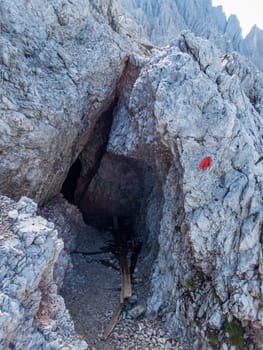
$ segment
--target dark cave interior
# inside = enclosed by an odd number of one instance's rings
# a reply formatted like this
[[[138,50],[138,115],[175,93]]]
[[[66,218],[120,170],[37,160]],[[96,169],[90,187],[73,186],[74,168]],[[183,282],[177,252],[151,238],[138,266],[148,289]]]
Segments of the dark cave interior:
[[[90,297],[97,285],[104,286],[94,293],[100,300],[109,301],[111,297],[107,297],[106,287],[108,282],[111,288],[113,277],[108,281],[106,277],[110,270],[101,270],[100,266],[117,270],[117,279],[120,284],[120,295],[117,296],[118,300],[127,300],[127,296],[122,296],[123,291],[131,289],[138,298],[138,303],[144,304],[150,291],[150,285],[152,269],[159,249],[158,237],[161,218],[161,211],[163,199],[163,194],[159,179],[152,169],[144,162],[125,156],[113,153],[107,150],[108,142],[117,101],[115,100],[108,110],[102,113],[93,127],[92,136],[87,142],[76,160],[72,165],[62,186],[61,192],[70,203],[78,207],[87,226],[76,235],[76,250],[71,252],[75,273],[64,286],[64,294],[67,307],[83,311],[78,302],[73,300],[83,288],[80,284],[77,293],[67,293],[67,288],[79,280],[88,281],[81,296],[89,294],[87,310],[93,307]],[[92,275],[96,276],[94,282],[88,282]],[[78,329],[82,329],[81,321]],[[128,306],[124,302],[124,309]]]
[[[79,157],[70,169],[61,191],[65,198],[74,205],[78,206],[82,214],[84,221],[88,226],[92,226],[109,234],[108,239],[109,244],[103,249],[108,249],[118,261],[122,257],[129,259],[129,270],[132,277],[137,264],[138,259],[142,254],[142,247],[147,245],[147,230],[141,229],[143,220],[140,216],[146,191],[145,191],[143,178],[145,175],[144,169],[140,168],[137,163],[132,160],[105,153],[101,161],[96,173],[87,186],[81,184],[81,171],[83,168]],[[76,193],[80,193],[81,202],[79,202]],[[80,192],[83,188],[85,192]],[[87,235],[89,231],[87,227]]]
[[[81,162],[79,158],[77,158],[77,159],[70,168],[66,178],[62,186],[61,192],[64,196],[70,203],[75,204],[74,199],[74,194],[77,187],[77,182],[79,177],[81,173]]]
[[[112,125],[118,102],[116,97],[107,110],[102,113],[93,126],[92,135],[70,168],[60,191],[68,201],[78,207],[82,214],[85,224],[110,233],[109,238],[115,246],[115,251],[120,245],[124,249],[129,249],[130,255],[138,256],[139,250],[141,256],[148,257],[149,262],[154,260],[159,249],[157,236],[159,229],[161,211],[160,210],[163,197],[161,186],[153,170],[145,163],[129,157],[114,154],[106,150]],[[134,269],[136,258],[131,261],[131,269]],[[117,219],[119,229],[113,224]]]
[[[83,181],[84,176],[81,176],[82,166],[80,158],[77,159],[70,168],[62,187],[61,192],[70,203],[78,206],[83,216],[84,221],[89,225],[104,229],[113,226],[113,217],[117,216],[121,226],[126,230],[127,226],[133,227],[141,206],[141,202],[144,192],[141,179],[142,173],[135,163],[124,158],[118,157],[105,153],[99,167],[92,180],[88,179],[88,187]]]
[[[69,170],[68,174],[63,184],[61,191],[65,198],[80,209],[85,223],[98,229],[107,230],[114,235],[108,239],[115,238],[121,245],[123,240],[129,242],[143,242],[144,249],[148,252],[152,250],[152,246],[158,245],[157,241],[152,236],[149,240],[149,234],[146,220],[148,207],[152,191],[158,187],[156,180],[151,170],[142,164],[132,159],[115,155],[105,152],[92,179],[86,180],[83,174],[82,156],[86,154],[81,154]],[[122,236],[116,237],[117,230],[114,231],[114,218],[117,218]],[[159,190],[160,195],[159,199],[161,204],[161,191]],[[158,221],[158,216],[151,220]]]

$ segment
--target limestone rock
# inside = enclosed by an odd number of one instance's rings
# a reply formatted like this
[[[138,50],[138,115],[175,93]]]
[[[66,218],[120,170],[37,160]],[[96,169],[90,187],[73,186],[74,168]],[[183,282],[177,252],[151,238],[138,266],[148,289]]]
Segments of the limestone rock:
[[[246,56],[252,60],[262,71],[263,69],[262,59],[263,49],[263,30],[259,29],[255,24],[242,43],[242,48],[241,52]]]
[[[139,304],[135,306],[130,310],[129,310],[128,314],[131,318],[136,319],[136,318],[140,318],[145,312],[146,311],[144,306]]]
[[[81,214],[77,207],[71,204],[64,198],[62,194],[60,194],[49,201],[43,206],[38,209],[38,214],[54,224],[56,229],[58,233],[58,238],[61,238],[63,241],[64,249],[62,249],[55,264],[54,269],[53,278],[59,290],[60,290],[63,284],[65,274],[72,266],[71,258],[70,253],[75,250],[76,246],[76,235],[82,230],[86,230],[86,225],[85,225]]]
[[[137,0],[127,4],[136,11],[138,31],[144,26],[146,38],[163,37],[164,25],[171,25],[172,46],[161,49],[145,45],[145,57],[138,56],[138,44],[130,31],[122,37],[120,28],[133,28],[133,18],[121,20],[115,12],[118,7],[113,1],[53,1],[2,0],[0,7],[1,114],[0,119],[0,192],[15,198],[26,195],[41,203],[59,193],[71,164],[78,158],[83,167],[79,182],[80,198],[87,185],[89,197],[98,196],[97,207],[109,210],[111,215],[122,210],[126,214],[128,209],[137,215],[135,227],[148,233],[148,264],[153,267],[148,312],[163,315],[172,334],[186,344],[190,341],[193,349],[207,348],[207,332],[211,328],[222,332],[222,325],[226,318],[236,317],[245,327],[261,334],[263,325],[262,298],[263,265],[262,256],[263,115],[263,76],[243,56],[228,52],[240,48],[240,34],[237,18],[231,17],[227,22],[220,8],[212,9],[210,0],[165,2],[141,1],[142,7],[139,12]],[[0,349],[11,349],[17,345],[25,349],[57,349],[66,346],[71,349],[85,349],[86,344],[75,338],[73,326],[54,282],[62,283],[64,269],[69,262],[61,253],[63,245],[52,223],[36,215],[37,205],[25,196],[17,203],[1,196],[1,227],[0,306],[1,310]],[[72,249],[73,241],[71,227],[61,228],[67,221],[57,206],[79,219],[79,213],[65,204],[60,196],[41,210],[45,217],[51,209],[55,224],[68,250]],[[204,157],[212,157],[212,166],[202,170],[198,166]],[[186,28],[212,40],[207,41],[187,31],[173,35]],[[60,254],[60,270],[56,278],[53,268]],[[152,23],[145,25],[149,13],[154,14]],[[156,24],[158,14],[161,24],[152,33],[152,26]],[[175,23],[166,10],[175,10]],[[111,125],[106,118],[114,119],[108,141],[108,133]],[[258,347],[263,348],[262,338],[258,337]],[[192,13],[199,13],[199,18],[191,17]]]
[[[2,0],[0,7],[0,24],[1,28],[0,45],[1,97],[0,106],[0,189],[2,193],[17,199],[22,195],[26,195],[41,203],[59,192],[69,168],[91,136],[96,121],[103,111],[107,110],[115,95],[117,82],[125,63],[126,50],[129,51],[129,45],[107,24],[113,20],[108,10],[109,2],[101,1],[35,1],[19,0],[15,4],[7,0]]]
[[[146,39],[159,46],[164,46],[168,44],[183,30],[187,29],[198,35],[215,41],[217,45],[226,50],[236,49],[237,50],[242,40],[240,24],[236,16],[232,16],[227,20],[222,8],[222,6],[214,7],[212,5],[211,0],[193,1],[195,0],[169,0],[165,2],[159,1],[129,1],[119,0],[118,4],[120,13],[122,16],[120,22],[120,27],[130,31],[130,33],[139,39]]]
[[[134,38],[144,41],[148,40],[153,43],[161,46],[165,46],[173,38],[175,33],[177,33],[181,30],[186,28],[186,24],[184,19],[178,11],[176,1],[170,0],[163,2],[155,1],[137,0],[129,1],[119,0],[116,5],[118,7],[118,11],[120,15],[119,24],[119,29],[124,30]]]
[[[65,308],[63,298],[57,294],[57,288],[53,280],[53,271],[54,265],[63,246],[62,240],[57,238],[57,232],[54,228],[54,224],[35,214],[38,206],[31,200],[23,196],[17,203],[1,195],[0,199],[1,219],[0,223],[1,227],[1,245],[0,252],[1,256],[0,283],[0,308],[1,312],[0,323],[0,349],[4,350],[21,348],[29,350],[42,349],[59,349],[63,348],[85,350],[87,346],[85,342],[75,338],[74,325]]]
[[[200,337],[195,333],[196,319],[204,331],[210,325],[220,330],[225,315],[233,315],[241,321],[247,320],[252,327],[263,329],[263,315],[260,305],[262,298],[262,240],[261,235],[263,214],[261,197],[263,180],[262,156],[263,152],[262,132],[263,128],[262,113],[262,76],[238,54],[222,57],[220,52],[208,41],[196,37],[188,32],[184,32],[172,47],[156,51],[149,63],[145,64],[130,94],[118,108],[109,140],[108,152],[143,162],[151,168],[162,187],[163,201],[155,206],[153,197],[149,199],[145,218],[150,232],[159,225],[159,252],[151,281],[153,290],[147,307],[150,312],[162,311],[171,330],[186,342],[189,335]],[[198,170],[199,162],[206,156],[213,158],[211,168]],[[199,349],[204,339],[194,348]]]
[[[263,70],[262,59],[261,61],[263,46],[263,35],[261,30],[254,26],[249,34],[243,39],[242,32],[238,18],[233,14],[227,19],[223,10],[222,6],[213,7],[211,0],[193,1],[195,0],[168,0],[164,2],[155,0],[132,0],[134,1],[119,0],[116,5],[119,13],[119,30],[127,33],[139,41],[150,42],[161,47],[165,46],[171,43],[182,30],[190,30],[196,35],[211,40],[225,53],[237,51],[249,58],[259,69]]]

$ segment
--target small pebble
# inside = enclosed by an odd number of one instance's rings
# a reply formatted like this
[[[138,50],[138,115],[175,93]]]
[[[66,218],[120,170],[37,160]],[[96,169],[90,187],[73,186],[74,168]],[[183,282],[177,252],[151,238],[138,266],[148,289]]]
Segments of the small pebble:
[[[131,318],[136,319],[143,315],[144,314],[146,310],[144,306],[140,305],[138,305],[136,306],[129,311],[129,315]]]
[[[133,295],[127,299],[128,303],[131,304],[132,304],[132,305],[137,303],[138,299],[136,295]]]
[[[17,219],[18,215],[18,211],[15,209],[8,212],[8,217],[14,220]]]

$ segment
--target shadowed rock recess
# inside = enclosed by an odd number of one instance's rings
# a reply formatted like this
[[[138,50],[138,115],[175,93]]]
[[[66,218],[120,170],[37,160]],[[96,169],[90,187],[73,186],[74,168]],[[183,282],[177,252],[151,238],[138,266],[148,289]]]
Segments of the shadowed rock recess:
[[[254,349],[263,349],[263,207],[262,203],[263,175],[263,76],[250,61],[235,52],[224,52],[222,43],[217,47],[211,41],[197,37],[189,31],[178,32],[169,47],[159,48],[143,44],[123,30],[118,1],[52,1],[2,0],[0,7],[0,77],[1,81],[0,126],[0,350],[73,349],[86,350],[90,341],[77,335],[70,315],[59,292],[62,288],[65,273],[73,267],[70,253],[75,251],[75,240],[78,233],[85,232],[87,225],[95,226],[103,232],[111,226],[113,217],[128,222],[134,239],[140,239],[142,246],[140,264],[147,266],[147,280],[150,286],[145,302],[147,311],[145,316],[161,320],[170,337],[176,339],[179,349]],[[198,169],[203,157],[212,157],[211,167]]]

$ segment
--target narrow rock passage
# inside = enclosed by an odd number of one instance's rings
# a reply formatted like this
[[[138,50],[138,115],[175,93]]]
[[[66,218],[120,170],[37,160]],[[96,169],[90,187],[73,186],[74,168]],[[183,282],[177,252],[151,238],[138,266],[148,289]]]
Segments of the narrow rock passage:
[[[138,266],[135,270],[133,281],[133,295],[130,301],[125,303],[123,309],[119,322],[107,340],[103,340],[103,333],[109,322],[115,309],[120,297],[120,287],[121,279],[118,262],[114,255],[110,250],[110,245],[113,241],[113,238],[109,232],[105,230],[100,230],[91,226],[87,226],[77,235],[77,244],[75,252],[72,253],[72,258],[73,268],[67,273],[61,293],[65,300],[66,305],[74,321],[76,330],[79,335],[85,338],[92,350],[107,350],[128,349],[132,350],[167,349],[177,349],[175,342],[167,338],[158,321],[153,321],[147,320],[144,316],[143,311],[146,302],[149,279],[146,275],[149,271],[143,270],[142,257],[139,257]]]

